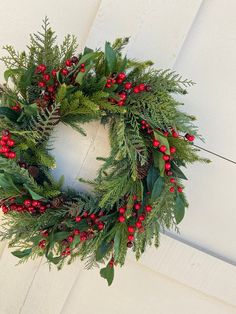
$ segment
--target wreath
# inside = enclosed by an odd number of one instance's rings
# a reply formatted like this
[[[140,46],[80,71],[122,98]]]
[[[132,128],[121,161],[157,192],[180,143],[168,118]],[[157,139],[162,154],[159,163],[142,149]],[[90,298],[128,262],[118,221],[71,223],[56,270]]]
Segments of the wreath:
[[[57,264],[59,270],[66,262],[71,263],[77,257],[86,261],[86,268],[105,264],[100,273],[111,285],[114,275],[114,266],[124,264],[128,248],[132,249],[138,259],[149,244],[159,245],[159,233],[166,228],[179,230],[177,226],[184,217],[185,210],[188,205],[183,190],[183,181],[186,177],[180,168],[196,161],[208,161],[198,156],[198,151],[193,144],[195,137],[199,137],[196,127],[193,123],[194,117],[179,110],[181,103],[174,98],[174,94],[186,94],[186,87],[193,85],[192,81],[184,80],[175,72],[168,70],[158,70],[152,67],[152,61],[137,61],[122,55],[121,50],[128,42],[127,38],[117,40],[112,44],[106,42],[104,51],[85,48],[83,52],[76,55],[77,42],[75,36],[67,35],[61,45],[56,45],[56,37],[50,26],[47,18],[44,19],[41,32],[31,35],[27,52],[18,53],[11,45],[3,47],[9,55],[1,58],[7,68],[4,75],[6,81],[0,88],[1,103],[0,110],[0,125],[2,132],[0,144],[0,179],[1,207],[4,214],[1,226],[0,240],[9,240],[9,246],[16,249],[11,253],[22,261],[44,255],[49,263]],[[97,157],[103,162],[95,179],[89,182],[93,187],[93,193],[83,193],[63,188],[63,177],[57,182],[50,172],[55,166],[55,159],[49,154],[53,143],[51,134],[57,123],[63,123],[84,134],[83,123],[96,120],[109,127],[110,154],[107,158]]]

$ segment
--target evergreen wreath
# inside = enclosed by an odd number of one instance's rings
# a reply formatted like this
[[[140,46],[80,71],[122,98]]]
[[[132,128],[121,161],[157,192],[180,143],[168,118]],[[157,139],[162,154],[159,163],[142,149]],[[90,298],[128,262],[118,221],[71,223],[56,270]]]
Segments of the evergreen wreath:
[[[22,261],[44,255],[49,263],[57,264],[59,270],[65,262],[71,263],[77,257],[85,261],[88,269],[101,263],[107,265],[99,272],[111,285],[114,275],[114,266],[124,264],[128,248],[132,248],[138,260],[148,245],[159,246],[159,232],[165,228],[178,230],[177,226],[184,217],[185,209],[188,205],[183,190],[183,181],[186,177],[180,168],[196,161],[208,162],[199,156],[192,142],[198,136],[197,129],[193,122],[196,118],[179,110],[180,103],[172,96],[176,94],[186,94],[186,87],[193,85],[192,81],[184,80],[172,70],[155,70],[151,61],[140,62],[122,56],[121,50],[128,42],[128,38],[118,39],[112,44],[106,42],[104,52],[99,50],[94,51],[86,47],[82,53],[76,55],[77,42],[75,36],[67,35],[60,47],[56,43],[56,37],[50,26],[47,18],[44,19],[41,32],[31,35],[27,52],[18,53],[11,45],[3,47],[9,55],[1,58],[7,69],[4,74],[6,83],[0,86],[0,126],[2,130],[0,145],[0,179],[1,207],[4,214],[0,234],[1,240],[9,239],[9,246],[16,249],[11,253]],[[104,162],[95,180],[89,182],[93,187],[93,193],[79,193],[70,189],[62,189],[63,177],[57,182],[51,175],[50,170],[55,167],[55,159],[49,154],[53,143],[50,134],[59,122],[68,125],[84,135],[83,123],[98,120],[103,124],[108,125],[111,151],[108,158],[97,157]]]

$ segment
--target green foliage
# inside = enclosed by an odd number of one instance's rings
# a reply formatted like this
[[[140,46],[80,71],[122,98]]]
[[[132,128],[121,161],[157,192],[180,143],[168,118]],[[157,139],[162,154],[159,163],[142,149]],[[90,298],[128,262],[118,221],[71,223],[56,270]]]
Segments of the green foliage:
[[[198,156],[198,150],[183,137],[187,132],[201,139],[194,123],[195,118],[179,109],[183,105],[175,99],[175,94],[185,94],[187,87],[194,85],[192,81],[186,80],[171,70],[155,70],[152,61],[138,61],[122,56],[122,50],[128,42],[128,38],[118,38],[113,44],[106,42],[104,52],[87,48],[76,57],[77,42],[75,36],[67,35],[61,45],[57,44],[55,32],[51,29],[47,16],[43,22],[41,31],[31,35],[27,52],[18,53],[12,46],[4,46],[9,56],[1,58],[7,69],[4,74],[6,82],[0,89],[0,130],[9,130],[15,143],[13,149],[17,157],[16,161],[0,156],[0,183],[1,203],[7,212],[4,216],[0,232],[0,238],[9,240],[9,246],[15,249],[12,254],[19,258],[21,262],[44,255],[49,264],[55,264],[60,270],[66,262],[70,265],[77,257],[86,262],[86,268],[107,264],[99,273],[109,284],[113,282],[115,265],[124,265],[128,247],[132,247],[137,259],[141,256],[149,245],[159,246],[159,231],[165,228],[178,230],[177,225],[182,221],[188,204],[184,194],[177,187],[183,187],[182,180],[187,179],[181,169],[190,163],[209,161]],[[51,135],[55,126],[61,122],[73,128],[84,135],[83,124],[95,120],[109,127],[110,153],[107,158],[98,157],[103,163],[96,178],[90,181],[80,180],[93,185],[93,193],[86,194],[63,188],[63,177],[57,182],[50,172],[55,166],[55,160],[50,154],[52,140]],[[48,208],[45,212],[31,212],[25,208],[21,213],[12,209],[12,202],[23,205],[26,199],[39,200]],[[144,91],[137,93],[126,90],[124,106],[115,102],[121,99],[120,93],[124,91],[124,83],[131,81],[135,85],[144,84]],[[172,175],[175,181],[171,183],[162,152],[152,144],[154,139],[166,147],[165,155],[169,158]],[[43,78],[38,68],[41,63],[46,66],[45,74],[51,74],[52,69],[57,69],[56,75],[50,78],[46,86],[41,88],[39,82]],[[121,84],[117,76],[122,71],[127,77]],[[134,232],[128,233],[128,226],[134,226]],[[68,74],[64,74],[59,70],[68,68]],[[171,146],[176,147],[176,153],[171,153]],[[171,132],[176,132],[180,135],[175,138]],[[115,80],[109,88],[108,80]],[[124,222],[118,220],[120,216],[124,216]],[[49,93],[49,88],[53,84],[53,91]],[[169,191],[174,185],[174,194]]]

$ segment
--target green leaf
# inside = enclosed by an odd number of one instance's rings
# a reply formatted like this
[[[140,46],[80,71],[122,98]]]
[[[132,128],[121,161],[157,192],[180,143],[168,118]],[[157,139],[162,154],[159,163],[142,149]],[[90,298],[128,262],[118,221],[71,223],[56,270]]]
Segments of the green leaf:
[[[54,233],[52,235],[52,241],[55,242],[59,242],[67,238],[70,234],[70,232],[66,231],[62,231]]]
[[[162,145],[166,146],[166,148],[167,148],[165,153],[168,155],[170,155],[170,148],[169,143],[167,137],[164,136],[164,135],[157,131],[154,131],[155,140],[156,138],[160,143]]]
[[[165,162],[162,157],[163,157],[163,154],[161,152],[154,150],[153,153],[154,162],[154,166],[159,169],[160,173],[161,176],[164,177],[165,169]]]
[[[120,246],[121,238],[121,231],[122,230],[118,229],[115,234],[114,241],[114,259],[116,260],[118,258]]]
[[[105,58],[109,71],[112,72],[114,71],[117,61],[117,58],[116,51],[112,49],[112,48],[109,42],[106,42],[105,45]]]
[[[47,259],[54,264],[58,264],[61,260],[61,256],[55,256],[55,258],[51,252],[47,255]]]
[[[67,92],[67,88],[66,84],[61,84],[59,88],[56,95],[56,100],[59,104],[65,97]]]
[[[16,122],[18,119],[20,115],[20,113],[13,110],[8,107],[0,107],[0,116],[5,116],[11,121]]]
[[[35,192],[29,188],[27,184],[24,183],[23,185],[28,191],[34,200],[39,200],[43,198],[44,197],[40,195]]]
[[[6,191],[10,190],[11,192],[12,190],[12,193],[18,194],[20,191],[17,187],[13,181],[11,176],[9,174],[5,173],[0,173],[0,186]]]
[[[101,261],[105,256],[111,247],[111,243],[103,242],[102,243],[98,248],[96,252],[96,261]]]
[[[174,211],[174,214],[176,222],[178,225],[181,222],[184,217],[185,213],[185,204],[183,200],[178,193],[176,200]]]
[[[149,170],[148,172],[147,179],[147,183],[148,191],[152,191],[153,187],[153,186],[155,182],[159,176],[159,173],[157,169],[152,165]]]
[[[24,73],[24,70],[22,68],[18,68],[16,69],[9,69],[4,72],[4,78],[7,82],[10,77]]]
[[[102,277],[107,280],[108,284],[109,287],[112,283],[114,278],[114,268],[113,266],[109,266],[109,263],[106,267],[101,269],[100,272],[101,277]]]
[[[183,179],[188,180],[187,178],[177,165],[173,162],[171,164],[171,169],[175,177],[177,177]]]
[[[99,52],[90,52],[92,53],[87,53],[84,55],[82,57],[79,61],[77,65],[77,67],[81,65],[83,63],[87,62],[89,60],[95,59],[97,57],[98,53]]]
[[[33,77],[35,73],[35,66],[33,66],[24,71],[20,78],[19,84],[18,84],[20,89],[26,90],[27,87],[31,85],[31,82]]]
[[[164,186],[164,178],[160,176],[159,176],[157,180],[155,181],[152,192],[151,197],[151,198],[154,202],[161,194],[163,190]]]
[[[18,250],[13,252],[11,252],[11,254],[19,258],[22,258],[30,255],[32,251],[31,247],[30,249],[26,249],[22,251]]]

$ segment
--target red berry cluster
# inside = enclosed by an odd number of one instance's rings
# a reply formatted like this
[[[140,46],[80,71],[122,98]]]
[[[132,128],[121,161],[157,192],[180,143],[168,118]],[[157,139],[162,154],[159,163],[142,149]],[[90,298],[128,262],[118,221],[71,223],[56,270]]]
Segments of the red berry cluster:
[[[63,77],[67,77],[70,72],[74,70],[75,67],[79,60],[75,55],[71,58],[66,60],[65,63],[64,67],[60,69],[52,69],[52,71],[49,71],[46,66],[47,65],[41,64],[36,67],[35,73],[39,75],[40,75],[38,83],[38,85],[43,91],[43,99],[46,101],[54,101],[55,99],[55,94],[57,89],[59,85],[57,78],[57,73],[60,72]],[[85,65],[84,63],[79,66],[79,68],[73,74],[70,79],[72,84],[73,83],[79,71],[80,72],[85,72]]]
[[[148,134],[153,134],[153,130],[149,124],[144,120],[141,120],[141,127],[143,131],[144,129],[147,133]]]
[[[178,187],[174,178],[170,178],[170,183],[174,184],[174,185],[170,187],[169,191],[172,193],[174,193],[176,190],[176,188],[178,192],[181,193],[183,192],[183,187],[179,186]]]
[[[37,213],[43,214],[50,205],[51,204],[45,204],[41,202],[36,200],[28,199],[24,200],[24,202],[19,204],[15,202],[15,198],[10,198],[12,199],[4,200],[2,201],[2,205],[1,203],[3,213],[8,213],[9,211],[24,212],[28,212],[32,214]]]
[[[118,72],[117,76],[111,77],[113,78],[108,78],[105,87],[107,88],[111,88],[115,83],[120,84],[118,85],[124,84],[123,87],[125,89],[118,93],[119,98],[118,100],[111,98],[108,99],[111,103],[116,104],[119,106],[124,106],[127,98],[128,94],[132,92],[137,94],[138,93],[151,90],[150,86],[146,85],[142,83],[133,87],[133,83],[131,82],[126,82],[124,83],[125,78],[126,80],[126,74],[123,72],[119,73]]]
[[[17,104],[10,108],[14,111],[19,112],[21,111],[21,107],[20,104],[17,103]]]
[[[11,133],[7,130],[3,130],[2,132],[2,136],[0,142],[0,154],[1,154],[7,158],[10,159],[14,159],[16,158],[16,154],[15,152],[11,150],[15,145],[15,141],[11,138]]]
[[[142,207],[142,206],[141,202],[137,202],[139,201],[135,202],[133,207],[134,211],[133,216],[137,217],[137,219],[135,223],[135,225],[129,225],[128,228],[128,244],[127,242],[128,247],[131,247],[132,246],[132,242],[135,239],[134,234],[138,228],[139,233],[144,231],[143,223],[142,222],[146,219],[146,215],[151,212],[153,208],[152,207],[151,205],[146,205],[142,214],[138,215],[137,213]],[[126,210],[126,207],[123,206],[118,209],[120,216],[119,214],[118,220],[120,223],[124,223],[126,220],[125,214]],[[137,200],[137,197],[135,196],[134,195],[133,200]]]

